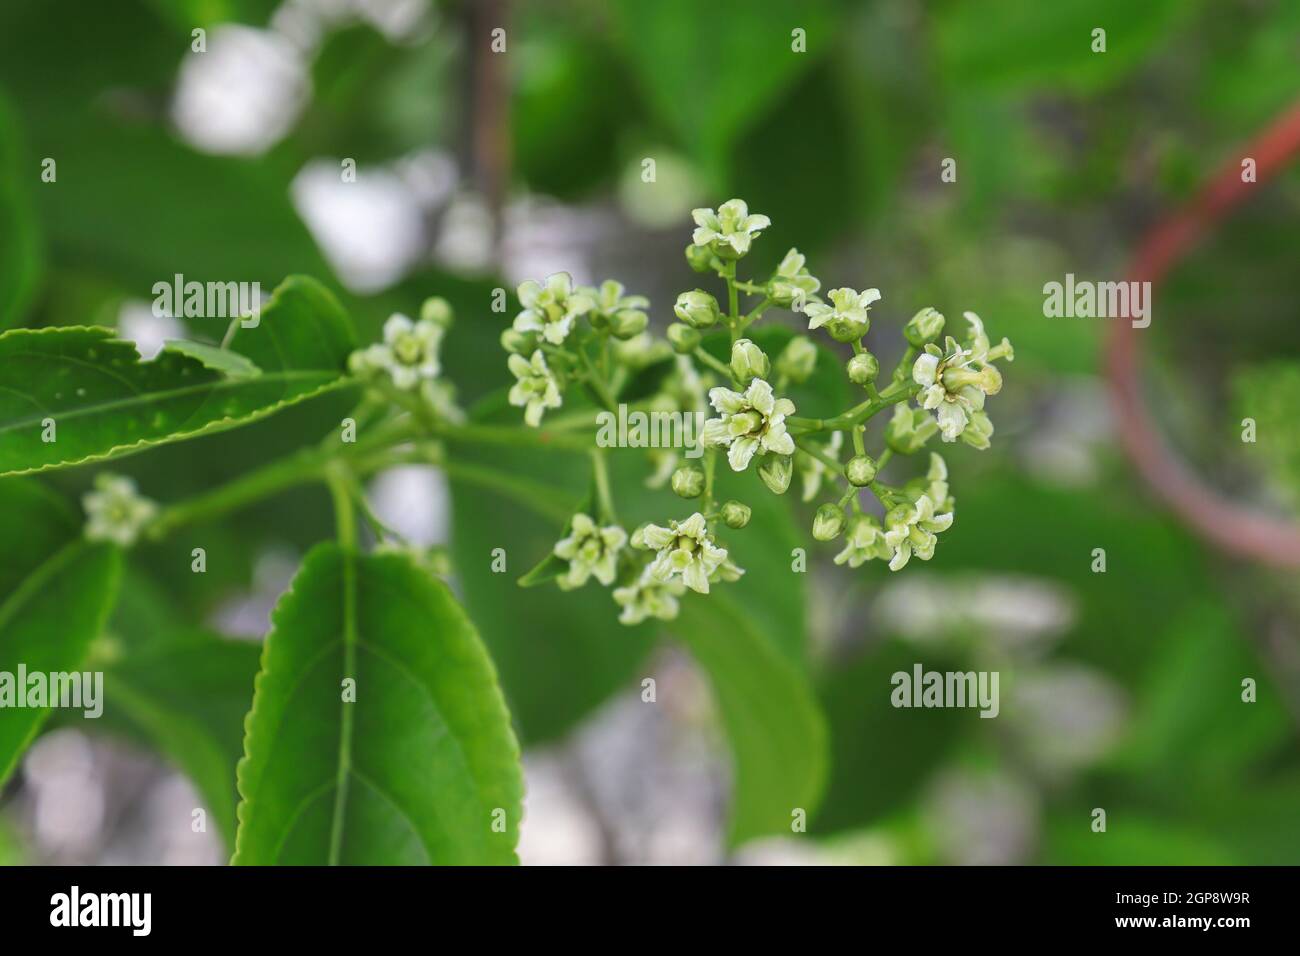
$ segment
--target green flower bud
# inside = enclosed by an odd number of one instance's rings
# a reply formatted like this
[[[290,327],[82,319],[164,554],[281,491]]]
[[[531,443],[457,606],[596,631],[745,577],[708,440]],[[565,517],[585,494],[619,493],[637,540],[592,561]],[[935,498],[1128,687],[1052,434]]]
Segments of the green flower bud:
[[[730,362],[730,369],[739,382],[746,383],[755,378],[767,379],[770,372],[770,361],[764,352],[749,339],[740,339],[733,344]]]
[[[843,533],[847,522],[843,509],[837,504],[828,502],[820,506],[815,513],[812,530],[813,537],[819,541],[831,541]]]
[[[673,323],[668,327],[666,335],[675,352],[682,354],[688,354],[698,347],[701,339],[700,333],[690,326],[679,323]]]
[[[703,493],[706,481],[703,470],[693,465],[685,465],[675,470],[671,479],[672,490],[680,497],[687,499],[697,498]]]
[[[686,247],[685,256],[690,268],[697,273],[707,273],[714,270],[714,264],[715,258],[713,254],[707,247],[699,246],[693,244]]]
[[[507,352],[529,356],[537,347],[539,341],[537,335],[531,332],[524,333],[508,327],[500,336],[501,345]]]
[[[945,322],[944,316],[932,307],[926,307],[914,315],[905,325],[904,334],[907,341],[913,346],[919,348],[937,339],[943,330]]]
[[[793,456],[783,456],[771,454],[764,457],[758,471],[759,476],[768,489],[775,494],[783,494],[788,489],[793,471]]]
[[[679,294],[674,307],[674,313],[682,321],[697,329],[704,329],[716,324],[720,314],[718,303],[714,296],[702,290],[696,289]]]
[[[877,471],[876,462],[868,455],[859,455],[852,458],[846,463],[844,471],[845,475],[853,486],[861,487],[869,484],[875,479]]]
[[[612,317],[610,323],[611,333],[620,340],[628,340],[638,335],[648,327],[648,318],[645,312],[635,309],[624,309],[615,313]]]
[[[727,526],[734,529],[744,528],[750,520],[753,510],[748,506],[737,500],[732,499],[726,502],[721,509],[721,517]]]
[[[830,320],[825,326],[828,332],[835,341],[843,343],[850,343],[861,340],[867,333],[870,327],[869,319],[859,320],[837,317]]]
[[[806,381],[814,370],[817,357],[817,348],[810,338],[803,336],[796,336],[790,341],[777,359],[776,368],[779,375],[784,375],[792,382],[797,384]]]
[[[877,378],[879,371],[879,363],[877,359],[872,353],[864,351],[853,356],[847,364],[848,377],[853,384],[864,386],[873,382]]]
[[[453,319],[453,310],[445,298],[436,296],[426,299],[422,305],[420,316],[421,320],[430,321],[445,329],[451,326]]]

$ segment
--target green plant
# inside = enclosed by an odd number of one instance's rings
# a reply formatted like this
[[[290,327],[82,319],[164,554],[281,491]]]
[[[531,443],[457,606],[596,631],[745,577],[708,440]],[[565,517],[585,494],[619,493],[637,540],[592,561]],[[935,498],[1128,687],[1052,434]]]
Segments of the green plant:
[[[726,472],[754,471],[769,493],[785,495],[797,471],[804,502],[817,502],[811,535],[821,542],[846,537],[835,562],[856,568],[875,557],[898,571],[914,556],[927,561],[953,518],[946,463],[932,452],[925,473],[894,484],[882,477],[894,456],[917,454],[934,435],[986,449],[993,429],[983,404],[1002,387],[995,360],[1013,358],[1009,342],[993,346],[973,312],[964,342],[943,334],[943,315],[923,308],[903,328],[908,345],[884,385],[877,388],[880,359],[865,347],[878,290],[832,289],[826,297],[794,248],[764,282],[741,279],[736,267],[771,223],[736,200],[698,211],[688,264],[723,280],[726,306],[699,288],[679,296],[665,337],[649,332],[648,301],[612,282],[577,288],[564,273],[519,287],[522,310],[501,337],[515,381],[503,401],[523,411],[523,425],[488,422],[501,397],[462,411],[440,354],[454,317],[445,299],[429,298],[416,319],[392,315],[379,343],[358,348],[350,319],[328,291],[311,279],[287,279],[256,318],[235,316],[222,343],[171,342],[149,363],[106,328],[15,329],[0,336],[0,475],[18,476],[95,463],[242,426],[330,396],[344,395],[353,408],[320,444],[288,454],[189,498],[159,505],[125,477],[102,472],[84,498],[84,523],[47,486],[20,476],[0,480],[6,540],[23,543],[0,584],[0,672],[107,670],[111,711],[185,765],[203,790],[240,863],[513,862],[523,806],[519,748],[491,655],[446,583],[447,556],[414,547],[375,516],[361,482],[367,476],[404,463],[436,464],[454,480],[528,507],[557,529],[553,550],[518,583],[610,587],[624,625],[669,620],[711,676],[737,764],[731,841],[778,831],[819,799],[825,771],[825,730],[802,671],[801,651],[778,633],[797,592],[770,583],[802,569],[802,550],[783,532],[788,516],[745,491],[723,494]],[[130,637],[178,627],[160,622],[136,579],[118,597],[125,550],[216,521],[288,489],[323,482],[333,501],[338,540],[313,547],[277,608],[253,680],[247,656],[189,624],[185,639],[160,649]],[[591,469],[588,495],[463,455],[474,446],[577,458]],[[624,526],[619,511],[664,507],[615,469],[613,447],[641,448],[652,469],[647,483],[695,503],[686,517]],[[0,779],[9,774],[50,708],[44,699],[25,708],[0,709]],[[773,308],[791,309],[853,350],[841,376],[827,350],[806,336],[764,336],[754,325]],[[720,534],[754,535],[753,557],[767,582],[731,598],[685,599],[745,576]],[[240,707],[240,682],[247,692],[236,813],[225,773],[221,711]],[[835,395],[817,417],[799,416],[789,391]],[[674,426],[650,441],[625,427],[637,415]],[[880,450],[867,454],[866,425],[891,408]],[[748,612],[766,600],[778,625],[770,634]],[[505,572],[504,547],[471,558]],[[213,673],[230,677],[222,694],[201,683]],[[194,548],[192,571],[206,570],[203,548]],[[862,399],[842,401],[845,378]],[[879,501],[879,518],[862,501],[869,494]],[[838,458],[847,431],[854,455]]]

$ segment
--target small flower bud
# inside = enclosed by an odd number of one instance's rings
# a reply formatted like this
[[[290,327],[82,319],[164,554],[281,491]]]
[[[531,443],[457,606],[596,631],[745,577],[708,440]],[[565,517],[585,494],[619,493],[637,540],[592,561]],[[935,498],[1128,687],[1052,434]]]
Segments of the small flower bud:
[[[767,379],[770,371],[770,361],[764,352],[749,339],[741,339],[733,343],[730,364],[731,371],[738,381],[744,383],[756,378]]]
[[[678,496],[687,499],[697,498],[703,493],[706,480],[704,472],[698,467],[690,465],[680,467],[674,471],[671,480],[671,487]]]
[[[501,333],[500,341],[503,348],[508,352],[528,356],[538,347],[538,337],[532,332],[520,332],[512,328],[508,328]]]
[[[615,313],[610,320],[610,328],[613,335],[620,340],[628,340],[638,335],[648,327],[648,318],[645,312],[635,309],[624,309]]]
[[[775,494],[783,494],[788,488],[791,480],[793,469],[793,456],[782,456],[773,454],[765,457],[758,471],[759,476],[768,489]]]
[[[847,522],[843,509],[837,504],[828,502],[820,506],[815,513],[812,530],[813,537],[819,541],[831,541],[843,533]]]
[[[453,311],[447,300],[439,296],[434,296],[425,300],[421,308],[420,317],[422,321],[430,321],[445,329],[450,327],[453,321]]]
[[[697,329],[708,328],[716,323],[720,314],[718,303],[714,296],[702,290],[697,289],[679,294],[674,307],[674,313],[682,321]]]
[[[737,500],[732,499],[726,502],[721,509],[721,517],[727,526],[734,529],[744,528],[750,520],[752,512],[750,507]]]
[[[859,341],[866,335],[870,327],[870,319],[857,320],[837,317],[828,322],[825,327],[832,338],[837,342],[848,343]]]
[[[778,374],[786,376],[791,382],[798,384],[807,380],[814,370],[817,357],[817,349],[811,339],[805,336],[795,336],[777,358],[776,367]]]
[[[943,330],[945,322],[944,316],[932,307],[925,307],[912,317],[905,326],[904,333],[906,340],[913,346],[918,348],[936,340]]]
[[[877,471],[876,462],[868,455],[859,455],[850,459],[845,466],[845,475],[853,486],[861,487],[869,484],[875,479]]]
[[[693,244],[686,247],[685,256],[690,268],[697,273],[707,273],[713,270],[714,255],[707,247],[699,246]]]
[[[690,326],[680,323],[673,323],[668,327],[666,335],[675,352],[682,354],[688,354],[698,347],[701,339],[700,333]]]
[[[877,378],[879,371],[879,363],[877,359],[872,353],[864,351],[853,356],[847,364],[848,377],[853,384],[864,386],[873,382]]]

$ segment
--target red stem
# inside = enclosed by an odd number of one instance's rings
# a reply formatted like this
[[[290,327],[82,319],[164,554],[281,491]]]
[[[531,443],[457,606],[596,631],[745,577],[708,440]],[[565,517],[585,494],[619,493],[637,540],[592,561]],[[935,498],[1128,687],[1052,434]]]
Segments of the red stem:
[[[1140,339],[1129,321],[1117,321],[1108,341],[1106,368],[1112,401],[1123,446],[1146,482],[1193,529],[1227,553],[1282,567],[1300,567],[1300,525],[1242,506],[1221,496],[1193,472],[1166,443],[1146,405],[1140,386]],[[1300,153],[1300,104],[1299,100],[1235,156],[1186,206],[1159,222],[1145,236],[1131,262],[1127,278],[1131,281],[1150,281],[1152,291],[1213,226]],[[1241,161],[1248,156],[1256,161],[1256,183],[1243,182]]]

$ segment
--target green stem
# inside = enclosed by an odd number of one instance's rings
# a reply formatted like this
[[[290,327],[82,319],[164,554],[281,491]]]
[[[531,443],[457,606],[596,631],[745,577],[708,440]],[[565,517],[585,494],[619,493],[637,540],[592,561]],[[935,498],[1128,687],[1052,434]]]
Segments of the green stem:
[[[357,543],[356,520],[350,487],[351,477],[338,462],[332,462],[326,469],[325,478],[333,501],[336,520],[338,541],[342,549],[347,552],[355,552]]]
[[[239,327],[242,320],[240,317],[235,317],[230,322],[219,347],[223,350],[227,351]]]
[[[914,361],[919,353],[917,347],[909,345],[902,357],[892,376],[892,382],[889,392],[894,387],[908,380]]]
[[[745,316],[741,323],[741,330],[744,331],[758,319],[773,303],[770,297],[767,297]]]
[[[792,416],[786,419],[786,423],[794,434],[807,434],[830,430],[846,430],[864,423],[883,409],[908,399],[919,391],[920,385],[902,385],[893,385],[874,399],[870,398],[840,415],[827,419],[812,419]]]
[[[705,351],[702,347],[697,347],[693,352],[694,356],[699,360],[724,376],[729,380],[733,378],[730,368],[725,364]]]
[[[603,380],[596,370],[590,358],[584,349],[579,346],[578,355],[587,373],[585,382],[592,391],[600,404],[610,411],[614,410],[616,404],[609,393]]]
[[[824,464],[831,472],[834,477],[839,478],[843,477],[843,465],[837,461],[821,448],[809,442],[803,443],[797,442],[797,447]]]
[[[180,527],[218,517],[293,487],[323,479],[330,463],[339,460],[350,461],[355,471],[367,471],[383,466],[374,461],[374,450],[386,455],[389,446],[414,435],[408,421],[399,427],[377,431],[375,435],[352,445],[313,447],[261,467],[223,486],[165,508],[149,529],[150,537],[158,539]]]
[[[727,263],[723,276],[726,282],[728,294],[728,309],[729,323],[732,344],[739,338],[740,324],[738,297],[738,291],[736,283],[736,264],[734,260]]]
[[[603,449],[596,448],[591,450],[591,454],[599,513],[598,517],[601,522],[619,523],[614,508],[605,453]]]

